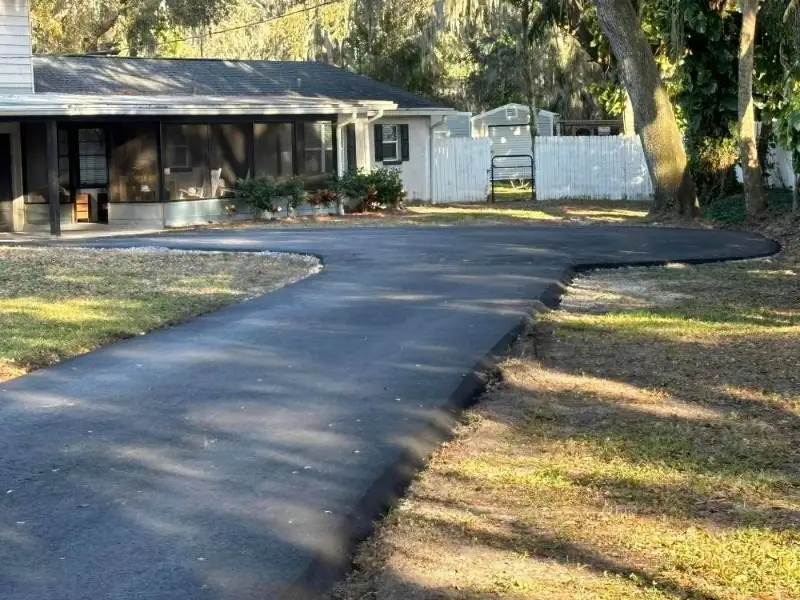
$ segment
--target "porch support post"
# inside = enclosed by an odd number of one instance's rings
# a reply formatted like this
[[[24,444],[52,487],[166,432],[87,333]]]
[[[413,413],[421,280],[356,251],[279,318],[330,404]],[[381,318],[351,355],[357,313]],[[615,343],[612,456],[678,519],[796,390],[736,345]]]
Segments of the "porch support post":
[[[50,227],[50,234],[56,236],[61,236],[60,205],[58,155],[59,151],[58,144],[58,136],[57,121],[51,120],[46,123],[47,170],[48,192]]]
[[[367,119],[363,118],[358,118],[355,123],[356,149],[356,166],[358,169],[371,170],[373,156],[372,141],[372,128]]]

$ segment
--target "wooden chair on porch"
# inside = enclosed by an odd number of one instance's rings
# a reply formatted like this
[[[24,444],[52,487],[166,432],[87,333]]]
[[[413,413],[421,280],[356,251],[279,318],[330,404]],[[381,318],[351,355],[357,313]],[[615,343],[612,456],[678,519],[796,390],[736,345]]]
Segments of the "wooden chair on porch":
[[[74,222],[78,223],[83,222],[90,222],[90,210],[91,198],[89,194],[86,193],[76,194],[74,208]]]

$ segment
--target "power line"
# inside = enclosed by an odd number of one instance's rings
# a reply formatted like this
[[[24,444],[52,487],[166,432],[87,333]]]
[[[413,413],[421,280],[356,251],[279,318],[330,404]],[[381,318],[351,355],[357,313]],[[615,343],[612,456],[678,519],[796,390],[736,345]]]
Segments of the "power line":
[[[152,47],[156,48],[165,45],[200,39],[244,29],[264,24],[327,6],[343,2],[346,0],[326,0],[313,6],[308,6],[281,14],[256,21],[203,34],[197,34],[155,43]],[[11,58],[28,58],[32,55],[0,55],[0,59]],[[113,49],[119,52],[123,52],[133,48],[129,45]],[[85,53],[77,56],[103,56],[102,54],[96,53]],[[36,54],[35,56],[59,56],[56,54]]]
[[[343,2],[345,0],[327,0],[316,5],[302,8],[282,14],[237,26],[232,27],[203,34],[197,34],[185,37],[156,43],[154,47],[204,38],[240,30],[255,26],[264,24],[285,18],[291,16],[326,6]],[[119,48],[119,51],[130,50],[131,46]]]

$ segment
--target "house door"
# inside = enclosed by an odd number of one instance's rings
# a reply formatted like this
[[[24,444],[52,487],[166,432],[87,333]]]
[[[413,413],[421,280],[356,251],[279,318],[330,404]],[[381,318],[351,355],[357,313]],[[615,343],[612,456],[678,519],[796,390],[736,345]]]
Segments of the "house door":
[[[10,134],[0,134],[0,231],[13,231],[13,195],[12,172],[11,139]]]

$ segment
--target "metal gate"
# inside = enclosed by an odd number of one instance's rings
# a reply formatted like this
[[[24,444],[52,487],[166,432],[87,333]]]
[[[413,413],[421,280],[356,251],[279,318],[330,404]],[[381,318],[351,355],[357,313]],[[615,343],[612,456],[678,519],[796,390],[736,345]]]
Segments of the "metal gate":
[[[505,181],[510,181],[515,179],[530,180],[531,186],[530,199],[534,201],[534,159],[532,155],[522,154],[513,154],[515,155],[495,156],[491,158],[490,178],[491,190],[491,203],[496,202],[495,189],[498,182]]]

